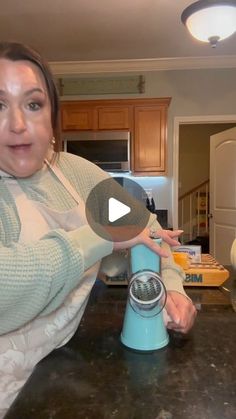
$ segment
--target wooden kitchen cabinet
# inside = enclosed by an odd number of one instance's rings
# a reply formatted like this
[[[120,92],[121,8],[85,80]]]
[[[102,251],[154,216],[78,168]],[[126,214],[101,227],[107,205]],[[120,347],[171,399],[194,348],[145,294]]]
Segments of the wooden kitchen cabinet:
[[[146,173],[150,175],[163,174],[166,172],[166,152],[167,130],[167,111],[169,103],[169,100],[163,101],[159,104],[151,104],[135,106],[134,117],[134,132],[133,155],[133,171],[137,174],[144,174]]]
[[[132,111],[131,107],[117,104],[113,106],[110,104],[105,105],[104,101],[87,101],[65,102],[61,103],[61,110],[62,130],[66,131],[69,130],[114,130],[125,129],[129,130],[131,125]]]
[[[139,99],[122,99],[79,101],[69,101],[61,103],[61,108],[62,130],[66,131],[71,130],[128,130],[131,134],[131,169],[134,175],[154,176],[166,174],[167,114],[171,98]]]
[[[98,129],[104,130],[109,129],[111,130],[116,129],[130,129],[131,111],[130,107],[118,106],[111,107],[109,106],[102,106],[104,107],[99,107],[97,108],[98,116]]]
[[[96,121],[96,114],[95,109],[91,106],[84,104],[79,105],[78,102],[68,102],[61,105],[61,116],[62,130],[66,131],[67,130],[91,130],[96,129],[97,122]]]

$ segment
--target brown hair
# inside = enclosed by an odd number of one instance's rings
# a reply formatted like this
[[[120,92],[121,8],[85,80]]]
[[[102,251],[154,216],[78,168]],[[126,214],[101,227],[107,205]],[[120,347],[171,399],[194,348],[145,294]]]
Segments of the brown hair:
[[[0,59],[3,58],[13,61],[27,60],[31,62],[37,66],[40,70],[44,78],[51,106],[51,121],[53,132],[55,138],[54,151],[56,152],[60,151],[61,147],[60,113],[59,97],[54,79],[48,64],[37,51],[26,45],[20,43],[14,42],[0,42]]]

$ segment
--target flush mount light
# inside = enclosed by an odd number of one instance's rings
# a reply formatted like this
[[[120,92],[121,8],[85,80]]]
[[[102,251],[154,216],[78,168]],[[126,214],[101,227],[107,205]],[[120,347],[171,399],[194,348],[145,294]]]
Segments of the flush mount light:
[[[236,0],[229,1],[219,0],[199,0],[187,7],[183,12],[181,16],[181,19],[183,23],[188,29],[192,36],[201,41],[210,43],[212,47],[215,47],[218,42],[232,35],[236,30]]]

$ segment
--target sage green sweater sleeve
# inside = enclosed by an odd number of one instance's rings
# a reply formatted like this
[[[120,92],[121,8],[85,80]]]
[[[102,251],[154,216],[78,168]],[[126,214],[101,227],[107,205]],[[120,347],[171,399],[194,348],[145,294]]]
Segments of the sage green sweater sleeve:
[[[163,241],[161,246],[166,249],[169,253],[169,257],[161,259],[161,267],[162,279],[164,283],[167,290],[170,291],[176,291],[188,297],[186,293],[183,286],[183,282],[185,278],[185,274],[182,268],[174,262],[170,246]],[[148,226],[157,230],[162,228],[158,222],[155,215],[151,215],[149,221]]]
[[[62,229],[53,230],[36,242],[31,244],[24,244],[18,243],[21,227],[14,201],[2,179],[0,179],[0,322],[0,334],[16,329],[39,315],[47,314],[59,307],[66,297],[79,283],[83,278],[85,271],[113,251],[113,242],[104,240],[94,233],[88,225],[83,226],[73,231],[67,232]],[[58,211],[70,210],[76,204],[62,185],[55,178],[52,173],[47,173],[42,182],[39,174],[28,179],[19,179],[20,185],[28,197]],[[98,182],[108,176],[90,163],[75,156],[66,155],[62,154],[59,164],[65,175],[83,198],[85,200],[92,187]]]
[[[0,279],[0,334],[8,332],[21,326],[39,314],[43,315],[51,312],[59,306],[65,298],[78,284],[83,277],[85,270],[105,256],[111,253],[113,246],[111,242],[103,240],[92,231],[89,226],[84,226],[71,232],[66,232],[62,230],[53,230],[36,243],[29,245],[16,244],[10,247],[0,247],[0,264],[1,268]]]

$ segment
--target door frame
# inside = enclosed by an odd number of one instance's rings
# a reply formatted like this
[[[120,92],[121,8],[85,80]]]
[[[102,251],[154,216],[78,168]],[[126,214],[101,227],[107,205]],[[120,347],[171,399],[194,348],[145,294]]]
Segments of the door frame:
[[[178,228],[178,195],[179,173],[179,130],[181,124],[208,124],[213,123],[211,124],[220,123],[236,123],[236,114],[234,115],[215,115],[199,116],[182,116],[174,117],[173,147],[173,170],[172,193],[172,218],[173,228],[176,229]]]

